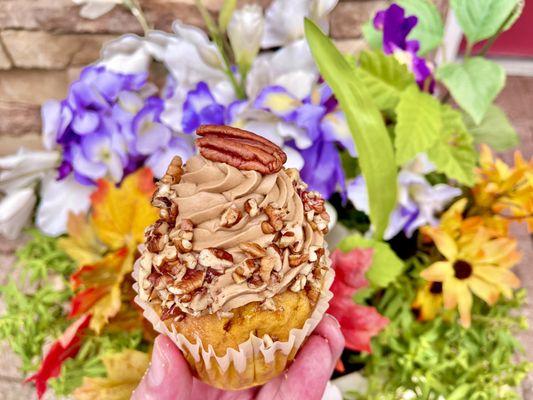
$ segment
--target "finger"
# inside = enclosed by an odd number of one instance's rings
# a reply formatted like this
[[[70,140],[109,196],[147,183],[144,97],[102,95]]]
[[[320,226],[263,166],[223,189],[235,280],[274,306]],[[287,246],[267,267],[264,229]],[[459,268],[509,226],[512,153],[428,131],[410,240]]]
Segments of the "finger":
[[[188,399],[192,388],[192,377],[187,362],[182,355],[180,351],[170,339],[163,335],[161,335],[156,338],[152,355],[152,359],[148,370],[137,388],[132,395],[132,400],[165,400]]]
[[[320,400],[333,371],[334,367],[344,348],[344,339],[338,323],[332,316],[326,315],[296,357],[287,373],[268,383],[259,394],[258,400],[269,399],[295,399]]]

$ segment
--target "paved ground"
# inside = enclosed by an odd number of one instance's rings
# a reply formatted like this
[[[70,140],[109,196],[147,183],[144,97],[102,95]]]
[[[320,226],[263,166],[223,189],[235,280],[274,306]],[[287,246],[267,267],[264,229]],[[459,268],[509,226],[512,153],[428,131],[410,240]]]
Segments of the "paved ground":
[[[510,78],[506,88],[497,102],[504,108],[519,131],[522,139],[521,150],[528,158],[533,156],[533,118],[530,107],[533,103],[533,78]],[[18,371],[19,362],[10,350],[5,344],[0,344],[0,400],[25,400],[34,398],[32,386],[22,384],[22,378]],[[529,320],[531,328],[533,325],[533,270],[532,266],[533,252],[531,237],[523,229],[516,229],[516,234],[520,239],[521,248],[524,254],[523,260],[518,269],[518,273],[529,293],[527,306],[524,311]],[[0,284],[3,284],[12,273],[12,267],[14,259],[13,251],[17,244],[0,239]],[[533,362],[533,328],[521,336],[529,360]],[[526,380],[521,390],[525,400],[533,400],[533,372]],[[510,153],[504,156],[510,161]],[[0,314],[3,306],[0,302]]]

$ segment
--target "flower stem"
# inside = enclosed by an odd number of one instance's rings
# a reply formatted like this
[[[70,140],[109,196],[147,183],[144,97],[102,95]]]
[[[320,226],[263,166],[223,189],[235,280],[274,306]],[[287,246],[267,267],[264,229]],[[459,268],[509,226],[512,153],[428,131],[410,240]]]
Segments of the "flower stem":
[[[124,6],[129,9],[132,14],[137,20],[141,26],[143,30],[145,35],[146,35],[148,31],[152,29],[152,28],[148,22],[140,5],[138,0],[123,0]]]
[[[201,0],[196,0],[196,5],[206,24],[207,29],[213,41],[217,47],[224,63],[224,71],[228,77],[239,99],[245,99],[246,97],[243,86],[237,80],[231,69],[231,63],[224,44],[223,36],[218,27],[213,20],[207,9],[206,9]]]

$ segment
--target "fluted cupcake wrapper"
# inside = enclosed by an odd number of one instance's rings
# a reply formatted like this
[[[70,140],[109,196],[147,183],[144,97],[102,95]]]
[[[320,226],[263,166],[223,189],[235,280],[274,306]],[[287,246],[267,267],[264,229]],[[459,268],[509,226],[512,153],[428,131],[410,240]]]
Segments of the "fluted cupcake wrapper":
[[[217,356],[211,344],[205,349],[198,335],[194,343],[190,341],[183,335],[177,332],[173,324],[169,324],[171,329],[161,320],[160,316],[149,303],[140,299],[139,295],[135,296],[135,301],[143,310],[144,317],[151,322],[157,332],[167,335],[178,347],[182,352],[190,365],[202,381],[223,389],[243,389],[254,386],[264,384],[284,371],[306,339],[316,327],[329,307],[329,300],[334,296],[329,289],[334,279],[334,273],[330,268],[325,275],[321,294],[311,315],[301,328],[291,330],[287,341],[278,341],[266,340],[250,333],[249,339],[239,345],[237,350],[229,347],[224,356]],[[133,287],[138,294],[139,261],[136,261],[134,268],[133,276],[136,282]]]

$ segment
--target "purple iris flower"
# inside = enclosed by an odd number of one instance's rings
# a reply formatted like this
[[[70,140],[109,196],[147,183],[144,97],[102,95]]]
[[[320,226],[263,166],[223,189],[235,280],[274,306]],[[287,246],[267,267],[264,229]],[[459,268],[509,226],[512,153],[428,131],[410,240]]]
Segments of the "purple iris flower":
[[[189,92],[183,105],[182,129],[186,133],[193,133],[200,125],[207,124],[218,124],[220,125],[225,123],[225,107],[217,102],[210,90],[208,86],[205,82],[199,82],[195,88]]]
[[[322,83],[316,86],[309,96],[301,100],[291,94],[281,86],[266,87],[257,97],[254,103],[255,108],[270,112],[287,122],[291,123],[304,130],[311,145],[301,146],[298,140],[290,145],[298,150],[306,162],[302,170],[302,176],[312,189],[320,191],[326,199],[340,188],[344,195],[345,189],[344,175],[337,148],[338,144],[349,151],[352,156],[356,156],[355,146],[344,116],[331,90],[326,84]]]
[[[405,16],[405,10],[394,2],[385,10],[379,11],[375,16],[373,22],[375,28],[383,32],[383,51],[387,54],[394,54],[400,61],[408,66],[415,76],[415,80],[421,89],[426,89],[433,93],[435,82],[432,76],[432,69],[429,63],[423,58],[418,56],[420,45],[417,40],[407,40],[407,37],[418,22],[417,16]]]
[[[142,166],[150,156],[168,145],[173,135],[172,131],[161,122],[160,116],[163,109],[163,100],[154,95],[153,85],[147,83],[147,73],[123,74],[110,71],[101,66],[89,66],[82,71],[79,79],[71,85],[66,99],[60,102],[50,101],[44,104],[42,109],[43,133],[47,148],[58,146],[63,150],[62,161],[58,169],[58,179],[63,179],[71,174],[83,185],[93,185],[98,178],[109,178],[118,183],[127,174]]]

